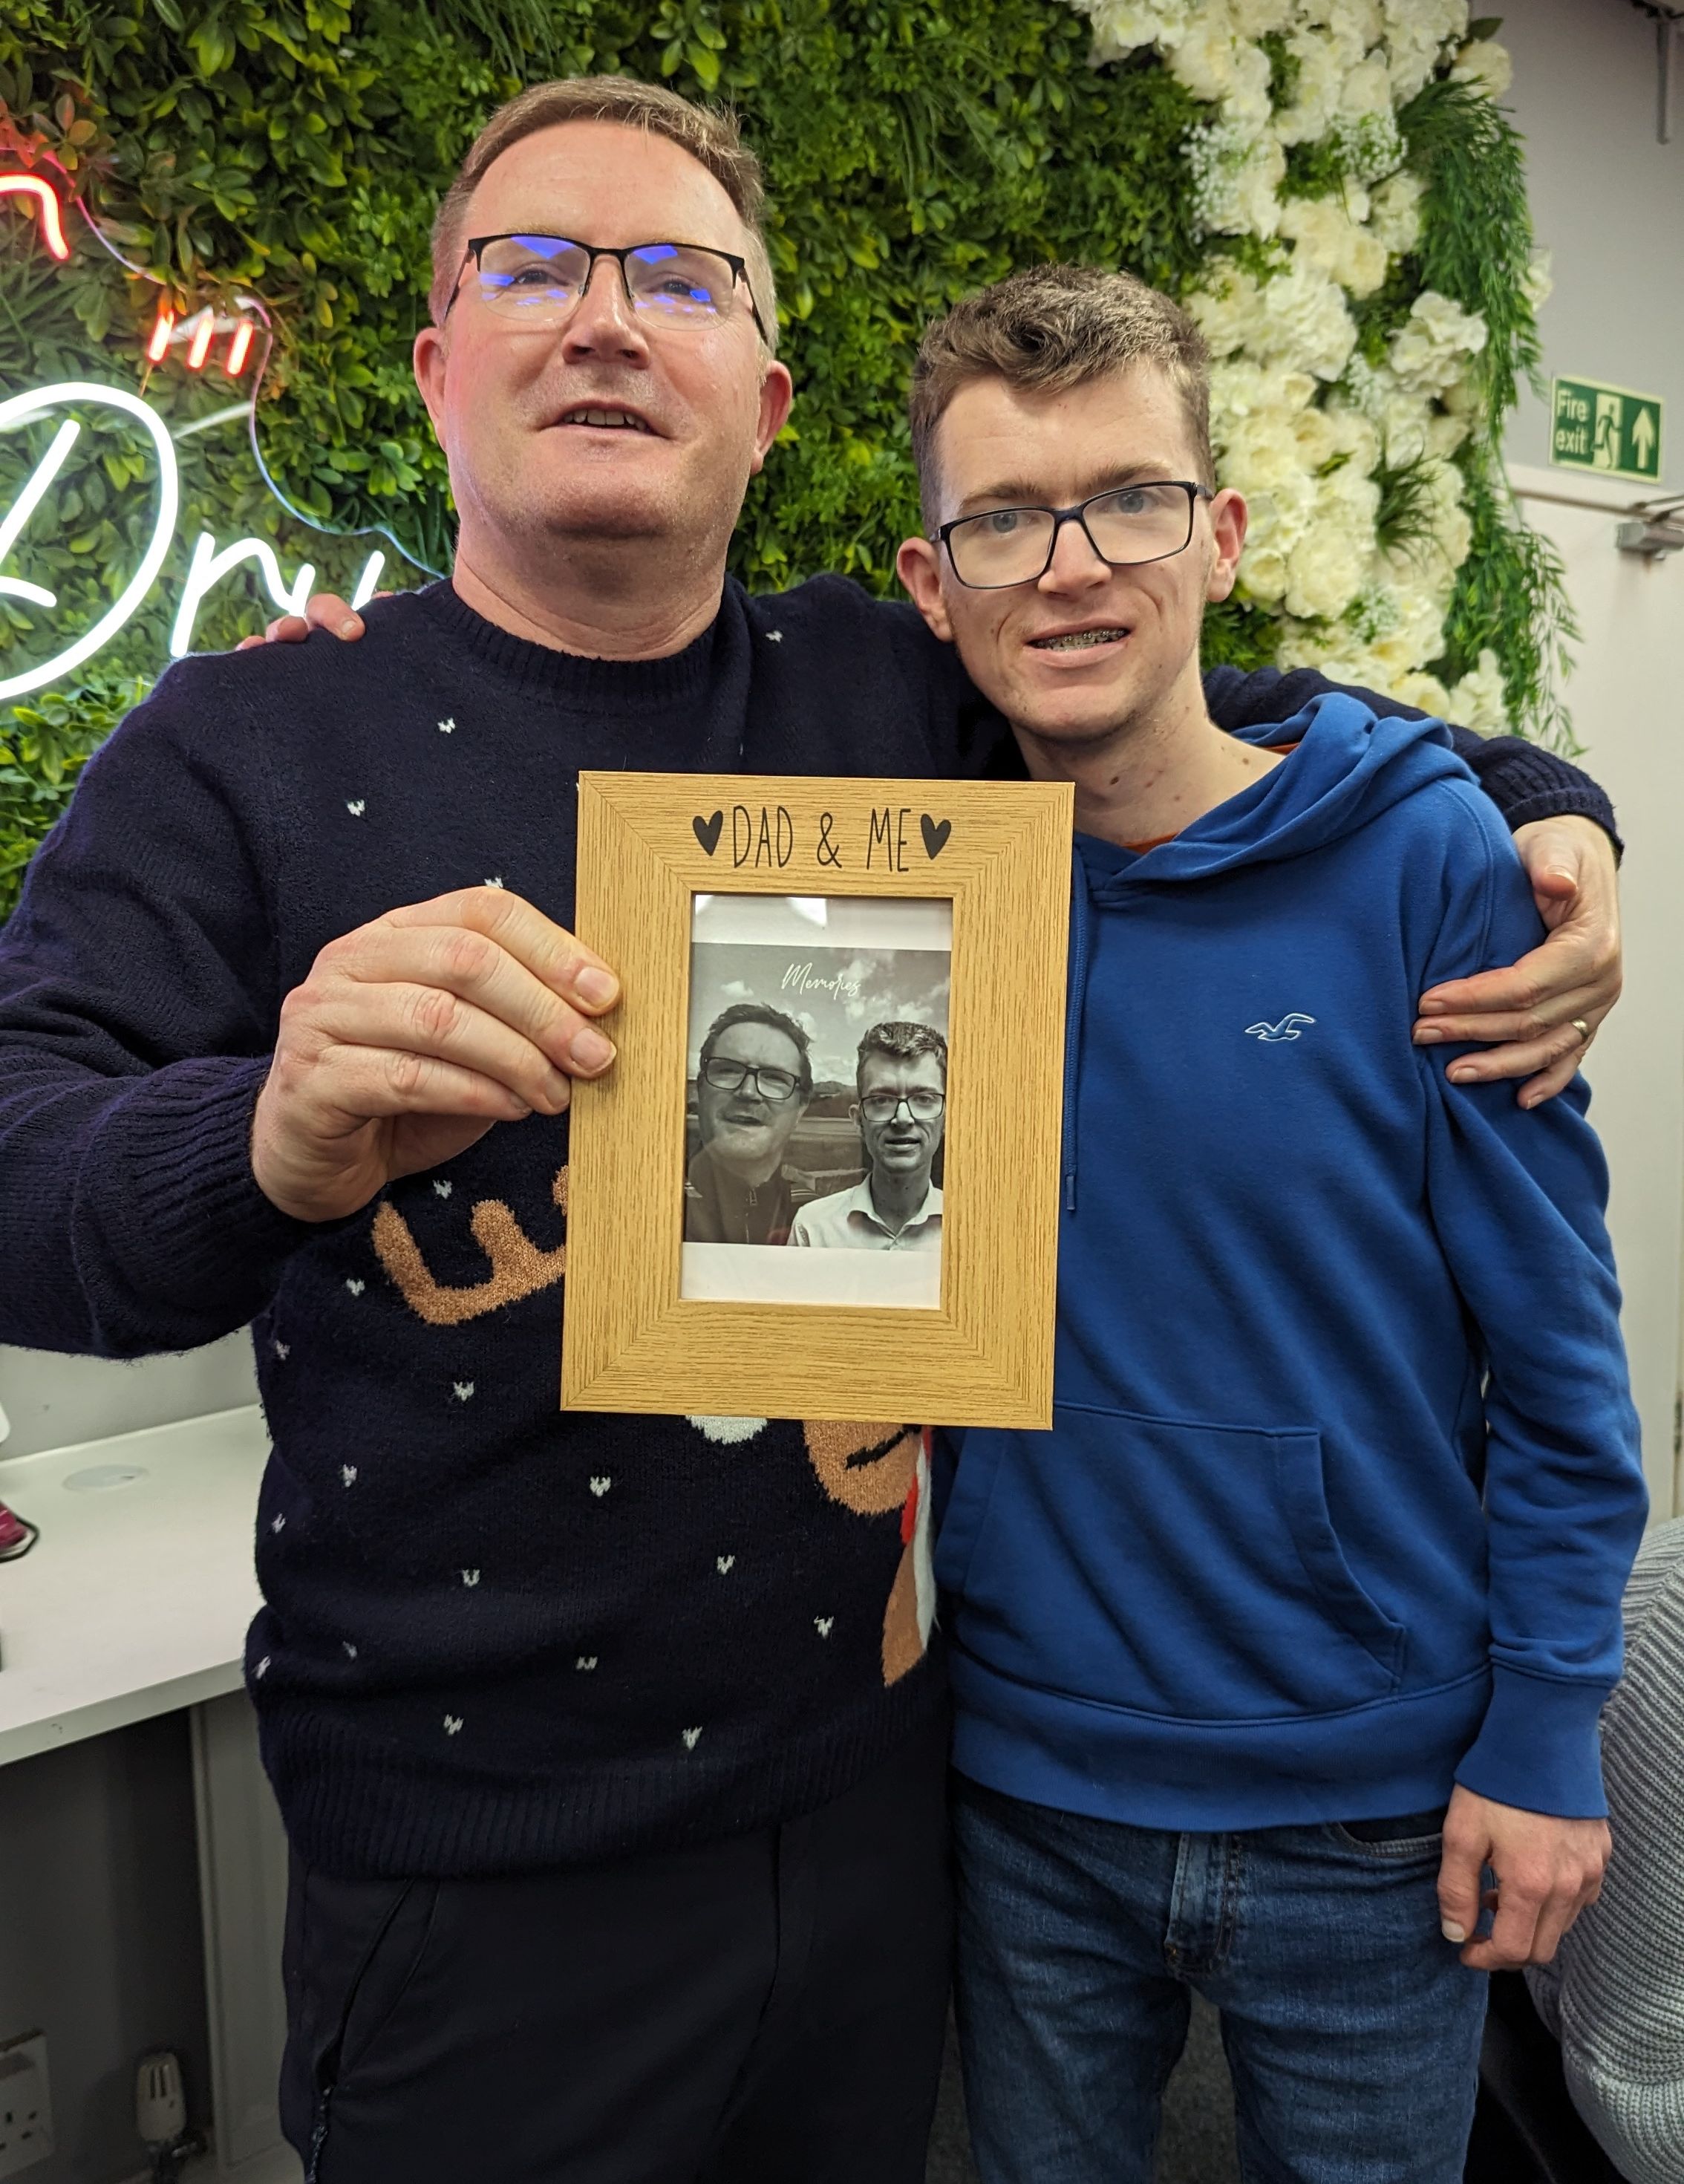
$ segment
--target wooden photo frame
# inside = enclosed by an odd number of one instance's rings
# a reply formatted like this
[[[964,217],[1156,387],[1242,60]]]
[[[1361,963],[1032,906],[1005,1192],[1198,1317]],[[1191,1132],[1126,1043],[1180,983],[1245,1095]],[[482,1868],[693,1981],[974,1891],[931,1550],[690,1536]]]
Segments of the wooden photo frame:
[[[574,1087],[561,1402],[579,1410],[831,1418],[892,1415],[925,1423],[1048,1429],[1051,1414],[1072,791],[1065,785],[595,772],[580,775],[576,931],[620,976],[624,998],[609,1023],[619,1060],[605,1079]],[[783,1150],[803,1130],[818,1150],[804,1169]]]

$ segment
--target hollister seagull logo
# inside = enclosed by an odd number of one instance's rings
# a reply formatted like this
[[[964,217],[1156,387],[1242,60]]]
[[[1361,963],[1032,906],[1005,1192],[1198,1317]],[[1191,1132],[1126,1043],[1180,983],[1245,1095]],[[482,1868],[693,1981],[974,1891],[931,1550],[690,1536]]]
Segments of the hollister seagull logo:
[[[1256,1037],[1267,1044],[1296,1040],[1302,1035],[1298,1027],[1312,1025],[1316,1021],[1314,1017],[1300,1012],[1293,1012],[1286,1016],[1277,1023],[1272,1024],[1259,1022],[1247,1028],[1245,1035]]]

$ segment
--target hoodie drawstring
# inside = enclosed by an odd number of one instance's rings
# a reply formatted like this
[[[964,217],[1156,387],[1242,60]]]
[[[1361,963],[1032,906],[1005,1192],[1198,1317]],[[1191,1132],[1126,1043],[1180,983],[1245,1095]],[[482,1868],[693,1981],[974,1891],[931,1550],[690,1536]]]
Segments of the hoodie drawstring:
[[[1090,953],[1091,914],[1089,883],[1080,850],[1073,850],[1066,1033],[1061,1162],[1064,1212],[1074,1213],[1076,1206],[1076,1157],[1079,1092]]]

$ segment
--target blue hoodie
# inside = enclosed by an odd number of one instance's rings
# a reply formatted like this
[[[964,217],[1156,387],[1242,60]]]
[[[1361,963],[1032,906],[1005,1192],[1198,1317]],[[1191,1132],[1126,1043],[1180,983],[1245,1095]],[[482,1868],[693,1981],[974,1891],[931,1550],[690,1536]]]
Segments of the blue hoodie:
[[[955,1760],[964,1774],[1020,1799],[1140,1826],[1209,1830],[1404,1814],[1444,1802],[1454,1780],[1502,1803],[1566,1816],[1603,1814],[1596,1718],[1620,1667],[1620,1593],[1641,1534],[1646,1502],[1604,1218],[1606,1175],[1581,1080],[1541,1110],[1520,1110],[1513,1084],[1449,1086],[1451,1049],[1411,1046],[1416,997],[1431,984],[1516,960],[1542,933],[1512,839],[1437,722],[1382,718],[1339,694],[1248,740],[1298,747],[1270,772],[1165,844],[1137,854],[1079,836],[1075,884],[1053,1429],[1044,1434],[972,1429],[964,1436],[936,1548],[959,1701]]]

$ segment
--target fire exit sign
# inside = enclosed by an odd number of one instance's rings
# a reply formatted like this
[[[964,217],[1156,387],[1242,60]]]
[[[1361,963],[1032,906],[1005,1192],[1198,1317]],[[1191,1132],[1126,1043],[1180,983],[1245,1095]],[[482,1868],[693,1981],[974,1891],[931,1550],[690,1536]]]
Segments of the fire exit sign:
[[[1552,387],[1551,459],[1554,464],[1646,482],[1657,481],[1660,476],[1662,405],[1661,398],[1598,383],[1556,377]]]

